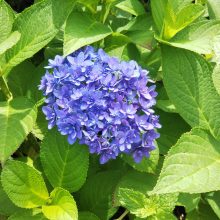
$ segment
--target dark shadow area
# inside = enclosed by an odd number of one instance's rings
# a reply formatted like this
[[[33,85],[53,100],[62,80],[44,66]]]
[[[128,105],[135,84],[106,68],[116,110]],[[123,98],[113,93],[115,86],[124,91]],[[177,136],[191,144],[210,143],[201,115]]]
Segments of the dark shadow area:
[[[186,218],[186,211],[184,206],[175,206],[175,208],[173,212],[173,213],[177,218],[179,220],[185,220]]]
[[[125,208],[121,207],[120,206],[118,210],[112,217],[111,219],[110,217],[110,220],[114,220],[118,218],[125,212]],[[129,218],[127,214],[123,219],[124,220],[129,220]]]
[[[14,10],[19,13],[21,12],[26,8],[32,5],[33,3],[34,5],[34,0],[5,0],[13,9]]]

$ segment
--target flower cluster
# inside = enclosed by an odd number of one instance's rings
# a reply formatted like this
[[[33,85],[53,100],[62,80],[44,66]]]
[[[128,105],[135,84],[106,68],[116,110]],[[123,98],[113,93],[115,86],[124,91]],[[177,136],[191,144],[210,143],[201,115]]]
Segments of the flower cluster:
[[[161,127],[158,121],[158,117],[151,108],[156,103],[155,98],[157,94],[155,91],[155,87],[148,76],[148,71],[144,70],[134,61],[125,62],[108,55],[100,48],[97,52],[93,47],[89,46],[73,53],[65,58],[61,56],[56,56],[54,60],[49,60],[46,73],[42,78],[40,88],[46,97],[46,105],[42,108],[48,122],[48,128],[50,129],[56,125],[60,133],[68,136],[68,142],[71,144],[78,140],[80,144],[85,144],[89,146],[90,153],[95,153],[99,155],[101,165],[111,159],[115,159],[120,153],[132,154],[135,162],[140,162],[144,156],[149,158],[149,152],[155,148],[154,140],[160,136],[154,129]],[[150,82],[152,84],[147,86]]]

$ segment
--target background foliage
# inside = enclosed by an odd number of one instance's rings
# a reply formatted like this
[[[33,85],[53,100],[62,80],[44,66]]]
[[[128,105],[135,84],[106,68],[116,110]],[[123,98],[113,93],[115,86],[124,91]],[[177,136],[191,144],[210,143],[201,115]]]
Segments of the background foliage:
[[[220,219],[220,16],[220,0],[152,0],[148,1],[128,0],[38,0],[33,1],[23,0],[0,0],[0,150],[1,172],[0,195],[0,219],[19,220],[41,219],[60,220],[90,220],[127,219],[134,220],[145,219],[149,220],[178,219],[197,220]],[[139,164],[135,164],[131,157],[125,156],[101,166],[96,156],[89,155],[87,147],[78,145],[70,146],[65,138],[53,129],[48,131],[47,124],[41,110],[43,98],[37,87],[48,59],[60,54],[65,56],[82,47],[89,44],[102,48],[111,55],[126,60],[135,60],[143,67],[149,70],[151,76],[156,82],[159,95],[155,111],[160,115],[160,121],[163,127],[160,131],[161,137],[157,140],[158,149],[152,152],[150,159],[145,159]]]

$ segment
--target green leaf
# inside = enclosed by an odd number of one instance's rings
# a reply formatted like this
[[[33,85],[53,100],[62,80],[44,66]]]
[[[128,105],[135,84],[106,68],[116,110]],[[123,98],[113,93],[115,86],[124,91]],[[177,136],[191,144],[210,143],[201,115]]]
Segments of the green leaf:
[[[105,38],[105,51],[112,53],[111,52],[111,51],[118,48],[123,47],[123,50],[127,44],[131,42],[131,40],[126,36],[120,33],[113,33],[113,34]],[[117,56],[117,53],[115,53],[115,56]],[[119,57],[121,57],[120,55]]]
[[[39,140],[43,140],[45,136],[48,131],[48,122],[45,117],[45,116],[42,111],[39,111],[37,117],[37,119],[32,131],[31,131],[33,135],[39,139]]]
[[[217,174],[220,167],[220,159],[219,142],[214,139],[209,133],[200,129],[193,129],[192,132],[184,134],[179,140],[176,145],[172,147],[165,159],[161,173],[157,183],[152,193],[160,194],[167,193],[179,192],[192,193],[201,193],[218,190],[220,189],[220,185],[219,184],[220,178]]]
[[[164,112],[173,113],[178,113],[178,112],[175,106],[171,101],[168,96],[165,88],[164,85],[157,84],[157,91],[158,93],[156,105],[157,108],[163,110]],[[161,77],[162,79],[162,76]]]
[[[181,193],[178,198],[177,205],[180,206],[184,206],[186,210],[186,213],[188,213],[193,210],[197,208],[199,203],[201,199],[201,198],[200,194],[195,194]]]
[[[124,154],[123,156],[122,154],[122,159],[131,166],[135,169],[141,172],[154,173],[156,172],[156,170],[159,158],[159,148],[157,147],[156,149],[150,152],[150,157],[148,158],[143,158],[141,162],[139,163],[135,163],[133,157],[129,155]]]
[[[42,91],[39,90],[38,87],[40,81],[42,77],[43,76],[45,75],[45,71],[44,67],[48,65],[48,61],[44,61],[33,70],[33,73],[31,79],[29,79],[29,83],[25,83],[28,84],[26,88],[26,96],[30,98],[36,102],[36,103],[40,101],[44,98]],[[22,72],[19,78],[24,78],[24,72],[22,75]],[[25,88],[26,87],[22,85],[22,87],[23,87]],[[16,66],[15,70],[17,68]],[[21,80],[22,79],[18,80],[21,81]],[[13,78],[15,78],[14,76]],[[12,71],[13,73],[13,70]]]
[[[12,154],[13,154],[20,145],[24,140],[27,135],[32,129],[36,119],[36,108],[32,102],[27,99],[23,97],[18,98],[11,100],[13,101],[7,102],[0,102],[0,122],[1,120],[0,128],[1,132],[0,133],[0,140],[1,138],[0,147],[0,161],[3,162]]]
[[[84,183],[86,179],[88,167],[89,158],[88,147],[84,145],[80,145],[76,143],[73,145],[68,144],[67,137],[61,135],[55,128],[47,133],[45,137],[41,146],[41,159],[43,168],[46,175],[53,187],[62,187],[70,191],[70,192],[74,192],[78,190]]]
[[[78,0],[79,3],[82,4],[88,8],[92,13],[96,13],[97,11],[97,7],[99,3],[99,0]]]
[[[36,68],[30,61],[25,61],[15,67],[9,74],[7,77],[8,84],[9,88],[13,95],[13,97],[25,96],[29,95],[27,94],[33,78],[34,72]],[[38,83],[39,85],[39,80]]]
[[[169,42],[162,41],[162,43],[165,43],[172,46],[186,49],[197,52],[197,53],[206,54],[210,54],[213,52],[214,48],[214,42],[215,37],[220,35],[220,21],[212,20],[207,20],[203,21],[200,21],[192,24],[180,32],[175,35]]]
[[[116,189],[114,193],[114,204],[115,206],[119,206],[119,192],[120,188],[125,188],[134,190],[142,193],[147,194],[147,192],[152,190],[156,183],[157,177],[154,175],[145,173],[141,173],[135,170],[130,170],[122,177],[117,185]]]
[[[12,68],[26,59],[32,56],[42,48],[51,40],[53,39],[58,32],[60,28],[71,11],[74,4],[76,0],[65,0],[61,5],[59,0],[44,0],[28,8],[21,13],[16,19],[13,26],[13,30],[18,30],[21,34],[21,38],[19,42],[13,47],[6,52],[6,64],[3,68],[3,74],[7,74]]]
[[[181,9],[182,9],[187,6],[191,4],[193,2],[190,0],[178,0],[172,1],[174,0],[168,0],[170,5],[172,6],[173,10],[177,12],[177,13],[181,11]]]
[[[9,218],[7,216],[3,215],[0,214],[0,219],[3,220],[7,220]]]
[[[149,14],[142,14],[144,15],[140,15],[131,19],[126,25],[118,27],[116,31],[118,31],[112,34],[120,34],[117,32],[134,31],[146,31],[152,28],[153,24],[153,20],[151,15]]]
[[[19,207],[26,208],[34,208],[42,205],[46,203],[49,197],[44,181],[41,175],[37,170],[22,162],[13,160],[9,160],[5,165],[1,175],[1,179],[3,188],[7,194],[10,199]]]
[[[111,29],[103,24],[90,18],[86,13],[73,12],[69,17],[66,24],[64,38],[64,54],[65,56],[86,45],[88,45],[103,39],[112,33]]]
[[[90,212],[85,211],[83,212],[79,212],[79,220],[100,220],[96,215]]]
[[[10,200],[5,192],[2,187],[1,182],[0,184],[0,214],[8,216],[15,213],[16,212],[22,209],[18,208],[20,207],[15,206],[15,204]]]
[[[215,37],[214,42],[214,53],[213,51],[214,55],[212,58],[213,61],[219,65],[220,63],[220,43],[219,45],[220,39],[220,35],[219,35]]]
[[[15,32],[11,33],[11,35],[1,43],[0,44],[0,55],[2,55],[6,51],[16,44],[20,39],[20,35],[21,36],[19,32],[17,31],[13,31]]]
[[[157,113],[160,117],[160,123],[162,124],[162,128],[159,130],[160,136],[157,140],[157,143],[161,153],[165,155],[170,148],[175,144],[182,134],[190,130],[190,126],[177,114],[173,114],[164,112],[160,110],[156,110],[156,115]],[[175,122],[175,123],[172,122],[176,121]]]
[[[219,64],[215,66],[212,76],[213,82],[216,89],[219,95],[220,95],[220,65]]]
[[[151,49],[153,40],[154,40],[154,33],[150,30],[145,30],[143,31],[130,31],[125,35],[128,36],[131,40],[132,42],[142,47],[149,49]]]
[[[216,192],[213,192],[205,196],[205,197],[209,204],[212,208],[215,213],[218,217],[219,219],[220,217],[220,191]]]
[[[209,17],[212,19],[220,19],[220,9],[219,11],[220,5],[220,0],[207,0],[208,9],[209,13]]]
[[[158,31],[159,31],[159,34],[162,30],[164,21],[164,16],[165,16],[167,1],[169,0],[151,0],[151,9],[153,18]]]
[[[116,4],[116,7],[133,15],[137,16],[145,13],[145,10],[143,6],[139,1],[140,0],[126,0],[122,1],[120,3]]]
[[[121,172],[108,170],[110,171],[101,172],[90,176],[80,191],[79,206],[83,210],[87,210],[92,212],[98,216],[101,220],[108,220],[117,209],[113,207],[112,206],[112,195],[121,175]]]
[[[157,178],[156,175],[144,173],[139,172],[135,170],[129,170],[120,180],[117,186],[116,193],[119,188],[127,188],[132,189],[136,191],[138,191],[142,193],[147,194],[147,192],[152,190],[156,183]]]
[[[171,214],[175,206],[176,198],[177,200],[177,195],[175,194],[170,194],[159,196],[155,195],[150,197],[148,197],[144,194],[140,192],[125,188],[120,188],[119,191],[119,198],[121,205],[129,210],[130,212],[138,217],[143,218],[151,217],[156,216],[154,217],[159,216],[163,217],[164,212],[165,213],[169,213]],[[161,218],[159,219],[163,219],[165,218]],[[154,219],[156,218],[151,218]]]
[[[36,209],[24,210],[26,209],[23,210],[12,215],[7,219],[10,220],[31,220],[29,219],[34,220],[46,220],[47,218],[41,213],[39,212],[42,211],[38,209],[34,210]]]
[[[219,219],[215,214],[209,205],[205,204],[201,202],[199,206],[198,210],[194,210],[191,212],[187,213],[187,220],[210,220],[208,219],[213,220],[219,220]]]
[[[12,9],[4,2],[6,1],[1,0],[0,3],[0,34],[1,32],[0,39],[0,43],[1,43],[7,39],[11,32],[14,18],[14,15]]]
[[[166,112],[173,113],[177,113],[177,111],[174,105],[171,101],[167,99],[168,100],[157,100],[156,107]]]
[[[124,48],[121,58],[123,60],[128,60],[126,61],[133,60],[134,60],[138,62],[138,61],[140,58],[140,52],[135,44],[131,43],[130,43],[128,44],[127,44]],[[112,54],[114,56],[115,56],[113,52]]]
[[[164,39],[169,39],[173,37],[177,33],[181,30],[183,29],[199,17],[204,13],[204,7],[198,4],[191,4],[187,5],[184,7],[178,12],[176,12],[176,11],[171,2],[172,1],[168,1],[165,18],[164,23],[164,30],[163,35]]]
[[[192,52],[181,49],[174,48],[166,46],[162,46],[162,63],[164,80],[164,84],[167,91],[168,95],[180,114],[192,127],[197,126],[211,131],[211,132],[216,138],[220,139],[220,110],[220,98],[213,84],[211,76],[213,69],[209,63],[202,57]]]
[[[131,213],[141,218],[145,218],[150,216],[156,213],[156,211],[155,210],[150,208],[150,206],[146,197],[143,193],[129,189],[124,188],[120,188],[119,191],[119,200],[122,206],[129,210]]]
[[[63,219],[68,220],[78,220],[78,214],[77,207],[75,201],[72,196],[68,191],[58,187],[53,190],[50,195],[51,201],[52,202],[48,205],[42,206],[42,211],[45,216],[50,220],[59,220]]]

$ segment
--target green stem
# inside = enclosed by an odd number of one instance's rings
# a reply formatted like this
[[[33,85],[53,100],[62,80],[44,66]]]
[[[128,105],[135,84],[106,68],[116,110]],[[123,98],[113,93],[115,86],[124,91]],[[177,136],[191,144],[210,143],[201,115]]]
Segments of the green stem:
[[[118,218],[114,220],[123,220],[124,218],[129,212],[128,210],[123,211],[125,212]]]
[[[4,77],[2,75],[0,78],[0,87],[7,101],[8,99],[8,101],[12,100],[13,97],[11,92],[10,91],[6,81]],[[1,75],[1,70],[0,73]]]
[[[45,100],[45,98],[43,98],[39,100],[36,104],[37,107],[41,106],[44,102]]]

